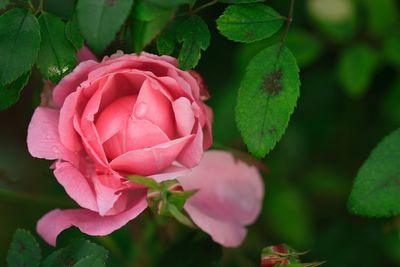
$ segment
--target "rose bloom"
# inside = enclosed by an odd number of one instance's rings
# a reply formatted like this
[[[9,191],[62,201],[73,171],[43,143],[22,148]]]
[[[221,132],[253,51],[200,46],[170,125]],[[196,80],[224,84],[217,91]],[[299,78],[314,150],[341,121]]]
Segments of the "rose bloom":
[[[200,200],[195,196],[186,203],[185,208],[196,224],[210,234],[216,241],[228,246],[237,246],[244,237],[244,226],[254,220],[258,214],[263,193],[262,183],[258,173],[253,167],[238,165],[230,158],[224,166],[233,170],[245,169],[245,175],[256,183],[249,182],[245,193],[241,193],[240,183],[235,183],[235,178],[218,180],[218,175],[194,178],[189,183],[189,178],[197,174],[195,166],[208,169],[207,162],[200,164],[204,150],[208,149],[212,142],[211,130],[212,110],[202,102],[209,96],[200,74],[179,70],[176,59],[168,56],[158,56],[146,53],[127,55],[118,53],[99,62],[92,60],[83,61],[53,89],[50,101],[51,105],[38,107],[34,112],[28,131],[28,149],[32,156],[56,161],[52,166],[55,176],[67,193],[81,208],[51,211],[38,221],[37,231],[48,243],[55,245],[58,234],[71,226],[75,226],[88,235],[106,235],[121,227],[141,213],[147,206],[147,187],[130,182],[126,177],[133,174],[153,177],[157,182],[180,177],[184,190],[201,189]],[[238,234],[233,239],[224,237],[214,238],[213,222],[230,224],[237,227]],[[201,213],[208,214],[215,220],[208,223],[198,218]],[[227,208],[220,211],[210,208],[212,202]],[[236,200],[235,193],[252,195]],[[88,51],[81,51],[79,56],[88,59]],[[213,192],[214,184],[221,184],[218,192]],[[231,184],[224,189],[223,183]],[[201,201],[209,203],[202,206]],[[200,185],[192,182],[198,180]]]

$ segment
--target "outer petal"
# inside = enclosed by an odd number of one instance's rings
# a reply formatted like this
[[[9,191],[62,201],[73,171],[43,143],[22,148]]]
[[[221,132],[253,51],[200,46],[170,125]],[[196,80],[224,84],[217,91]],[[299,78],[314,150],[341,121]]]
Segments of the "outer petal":
[[[185,136],[191,134],[195,123],[195,119],[193,111],[190,102],[187,98],[181,97],[179,99],[175,100],[172,104],[173,110],[175,115],[175,119],[177,127],[177,131],[180,136]]]
[[[65,100],[63,105],[60,110],[60,116],[58,128],[60,139],[64,146],[65,146],[72,151],[79,151],[82,147],[81,140],[73,125],[73,118],[76,111],[76,103],[78,95],[76,91],[68,96]]]
[[[98,209],[96,201],[95,193],[86,177],[76,168],[71,164],[67,162],[57,162],[54,174],[58,181],[64,188],[68,195],[79,204],[79,206],[95,211],[99,210]]]
[[[88,60],[79,64],[74,70],[74,71],[63,78],[58,85],[54,88],[53,93],[53,99],[56,105],[60,107],[62,106],[66,97],[73,92],[76,91],[77,87],[87,78],[89,72],[93,70],[100,65],[97,62],[92,60]]]
[[[110,162],[111,167],[115,170],[131,174],[148,175],[156,174],[161,172],[171,165],[183,148],[192,137],[193,136],[187,136],[185,137],[152,147],[128,152],[116,158]]]
[[[33,115],[30,123],[28,129],[28,134],[27,139],[28,149],[31,155],[35,157],[47,159],[51,160],[58,159],[63,159],[68,161],[75,162],[77,158],[75,154],[67,149],[61,144],[59,136],[58,129],[59,111],[50,108],[42,107],[38,107],[35,111]]]
[[[198,124],[197,129],[195,129],[195,136],[193,140],[189,143],[179,155],[177,159],[181,164],[188,168],[192,168],[198,165],[203,155],[204,150],[203,149],[203,133],[199,123]]]
[[[51,245],[55,246],[57,236],[64,230],[72,226],[78,227],[83,233],[95,236],[102,236],[107,235],[120,228],[140,214],[147,207],[146,194],[146,190],[138,190],[135,199],[132,200],[130,208],[124,212],[117,215],[109,216],[101,216],[97,213],[84,209],[54,210],[48,213],[39,220],[37,226],[37,231],[42,238]]]
[[[194,223],[205,232],[211,236],[214,241],[226,247],[236,247],[240,245],[243,241],[246,235],[247,231],[244,227],[239,224],[232,222],[219,220],[200,210],[194,205],[186,204],[185,209],[190,216]]]
[[[200,189],[197,193],[186,202],[185,207],[192,218],[191,211],[195,208],[195,215],[200,223],[199,227],[213,236],[218,228],[225,224],[235,224],[238,230],[243,226],[254,222],[260,212],[264,190],[261,177],[255,168],[251,167],[240,161],[235,161],[232,155],[226,152],[218,151],[207,151],[204,155],[202,160],[198,166],[194,168],[191,173],[184,177],[178,178],[184,190]],[[224,234],[224,228],[219,229],[220,234]],[[216,221],[221,224],[209,225]],[[197,216],[200,212],[205,216]],[[202,217],[207,222],[202,222]],[[203,229],[203,225],[208,226]],[[218,239],[222,239],[219,235]]]

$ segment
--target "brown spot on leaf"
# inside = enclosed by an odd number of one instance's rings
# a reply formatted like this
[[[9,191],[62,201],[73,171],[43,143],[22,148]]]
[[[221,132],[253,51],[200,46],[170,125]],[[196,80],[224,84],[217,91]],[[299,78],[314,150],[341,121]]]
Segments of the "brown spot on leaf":
[[[280,69],[268,74],[264,77],[263,85],[263,89],[268,93],[272,95],[275,95],[279,93],[282,89],[281,79],[282,77],[282,70]]]
[[[110,6],[114,5],[114,4],[116,0],[107,0],[106,2],[108,6]]]
[[[252,32],[246,32],[245,35],[246,38],[249,38],[253,36],[255,34]]]
[[[18,245],[18,249],[22,254],[23,250],[24,252],[26,248],[24,243],[20,240],[17,240],[16,242]]]
[[[277,131],[275,127],[273,127],[269,129],[269,133],[271,134],[275,134]]]

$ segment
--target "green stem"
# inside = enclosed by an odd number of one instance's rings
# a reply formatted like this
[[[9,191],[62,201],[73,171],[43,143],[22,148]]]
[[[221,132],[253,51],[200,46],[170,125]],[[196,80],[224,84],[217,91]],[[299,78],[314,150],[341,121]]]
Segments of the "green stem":
[[[209,2],[201,6],[200,6],[192,11],[191,13],[193,13],[193,14],[198,12],[201,11],[201,10],[213,5],[218,3],[218,0],[213,0]]]
[[[67,199],[58,198],[54,197],[49,197],[24,193],[11,190],[3,189],[5,188],[0,188],[0,200],[5,202],[9,202],[15,204],[27,205],[34,206],[38,206],[38,205],[51,207],[56,208],[54,207],[63,208],[69,208],[74,207],[73,202]]]
[[[289,13],[286,19],[286,21],[285,30],[281,40],[281,46],[283,46],[286,40],[287,35],[291,24],[293,21],[293,16],[294,10],[295,0],[291,0],[289,9]]]

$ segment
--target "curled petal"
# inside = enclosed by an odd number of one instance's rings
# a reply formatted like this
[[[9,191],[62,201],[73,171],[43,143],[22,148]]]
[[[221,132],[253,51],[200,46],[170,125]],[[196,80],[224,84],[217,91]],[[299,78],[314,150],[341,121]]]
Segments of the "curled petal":
[[[95,212],[84,209],[75,209],[61,210],[57,209],[50,212],[43,216],[37,223],[37,231],[42,238],[48,243],[53,246],[55,246],[57,237],[61,232],[70,227],[73,226],[77,227],[84,233],[95,236],[102,236],[107,235],[120,228],[133,219],[146,209],[147,205],[146,194],[146,190],[138,190],[135,199],[131,199],[131,206],[123,212],[116,215],[106,216],[102,216]]]

